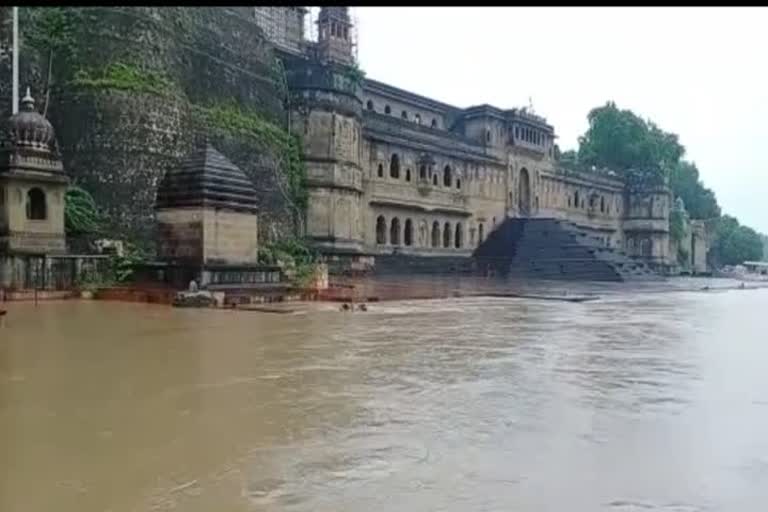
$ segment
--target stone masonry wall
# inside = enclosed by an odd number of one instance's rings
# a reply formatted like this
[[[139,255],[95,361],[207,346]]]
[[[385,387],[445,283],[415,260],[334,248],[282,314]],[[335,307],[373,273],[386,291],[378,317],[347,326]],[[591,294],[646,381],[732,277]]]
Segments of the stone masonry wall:
[[[50,102],[47,114],[57,133],[66,171],[75,182],[90,192],[111,221],[107,230],[153,249],[156,232],[153,207],[157,185],[165,172],[175,166],[191,150],[201,134],[206,134],[213,145],[253,179],[259,193],[262,238],[270,238],[293,228],[292,215],[278,181],[277,161],[282,156],[267,142],[234,130],[228,120],[207,115],[211,108],[226,108],[279,126],[285,121],[271,46],[255,24],[223,7],[75,7],[61,9],[72,25],[69,42],[55,54]],[[21,52],[21,84],[30,85],[42,111],[47,71],[48,48],[42,48],[32,29],[47,8],[21,8]],[[10,7],[0,8],[0,71],[9,70],[0,77],[0,95],[10,98]],[[0,103],[3,117],[10,114],[9,102]]]
[[[252,214],[210,209],[206,209],[203,214],[204,257],[206,262],[213,263],[221,262],[257,264],[258,236],[258,218]]]

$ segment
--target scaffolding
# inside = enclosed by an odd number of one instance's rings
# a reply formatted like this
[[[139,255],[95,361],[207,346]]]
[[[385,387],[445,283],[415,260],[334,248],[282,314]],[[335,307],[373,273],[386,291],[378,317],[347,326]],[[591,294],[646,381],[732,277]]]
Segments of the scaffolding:
[[[254,7],[254,18],[257,25],[261,27],[268,39],[274,44],[279,47],[296,52],[300,51],[304,38],[305,28],[303,25],[306,8],[302,7]]]
[[[356,8],[350,7],[350,18],[352,25],[350,28],[350,37],[351,47],[353,58],[355,63],[359,63],[358,56],[358,33],[359,21],[357,16],[357,12]]]

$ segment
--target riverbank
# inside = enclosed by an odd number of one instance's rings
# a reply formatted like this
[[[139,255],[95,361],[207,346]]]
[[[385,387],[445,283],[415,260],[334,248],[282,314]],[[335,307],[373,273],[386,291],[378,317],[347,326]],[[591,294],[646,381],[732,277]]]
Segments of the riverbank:
[[[590,302],[619,293],[648,294],[691,292],[707,293],[731,290],[754,290],[768,287],[766,282],[743,282],[727,278],[707,278],[685,277],[672,278],[665,281],[621,283],[543,281],[518,281],[489,278],[445,276],[410,276],[381,278],[341,278],[332,280],[328,289],[320,291],[306,290],[291,290],[265,296],[238,295],[238,300],[219,300],[209,307],[215,307],[262,313],[282,314],[308,311],[313,303],[321,309],[355,312],[356,308],[343,307],[348,304],[366,304],[407,300],[434,300],[462,298],[511,298],[571,302]],[[154,287],[127,286],[106,288],[92,292],[59,292],[51,293],[17,292],[12,297],[21,302],[44,302],[50,300],[80,299],[172,305],[177,294],[176,290]]]

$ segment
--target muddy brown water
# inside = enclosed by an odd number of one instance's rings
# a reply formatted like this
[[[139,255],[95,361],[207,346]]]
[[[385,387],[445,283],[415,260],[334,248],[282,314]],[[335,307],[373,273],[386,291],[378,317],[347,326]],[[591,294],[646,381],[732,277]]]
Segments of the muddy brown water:
[[[115,512],[158,510],[201,511],[586,511],[764,511],[768,505],[768,289],[712,292],[642,293],[614,290],[595,302],[577,303],[495,298],[476,298],[378,303],[366,313],[338,313],[338,305],[318,305],[299,314],[278,315],[234,311],[175,309],[163,306],[94,301],[2,305],[9,311],[0,334],[0,511]]]

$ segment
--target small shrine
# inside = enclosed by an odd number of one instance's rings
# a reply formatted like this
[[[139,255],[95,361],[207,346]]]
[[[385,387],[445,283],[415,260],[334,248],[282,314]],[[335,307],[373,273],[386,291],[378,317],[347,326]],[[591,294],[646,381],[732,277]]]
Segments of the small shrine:
[[[7,119],[3,128],[0,146],[0,254],[9,255],[20,254],[62,254],[66,252],[64,213],[65,195],[69,180],[65,173],[52,125],[46,118],[36,111],[33,99],[28,88],[20,106],[19,112]]]
[[[156,270],[163,270],[162,280],[179,288],[186,288],[190,283],[203,289],[237,288],[281,282],[280,268],[258,264],[258,209],[254,185],[245,173],[207,142],[203,142],[195,151],[182,161],[179,167],[166,173],[158,188],[155,206],[158,228],[158,262],[148,266]]]

